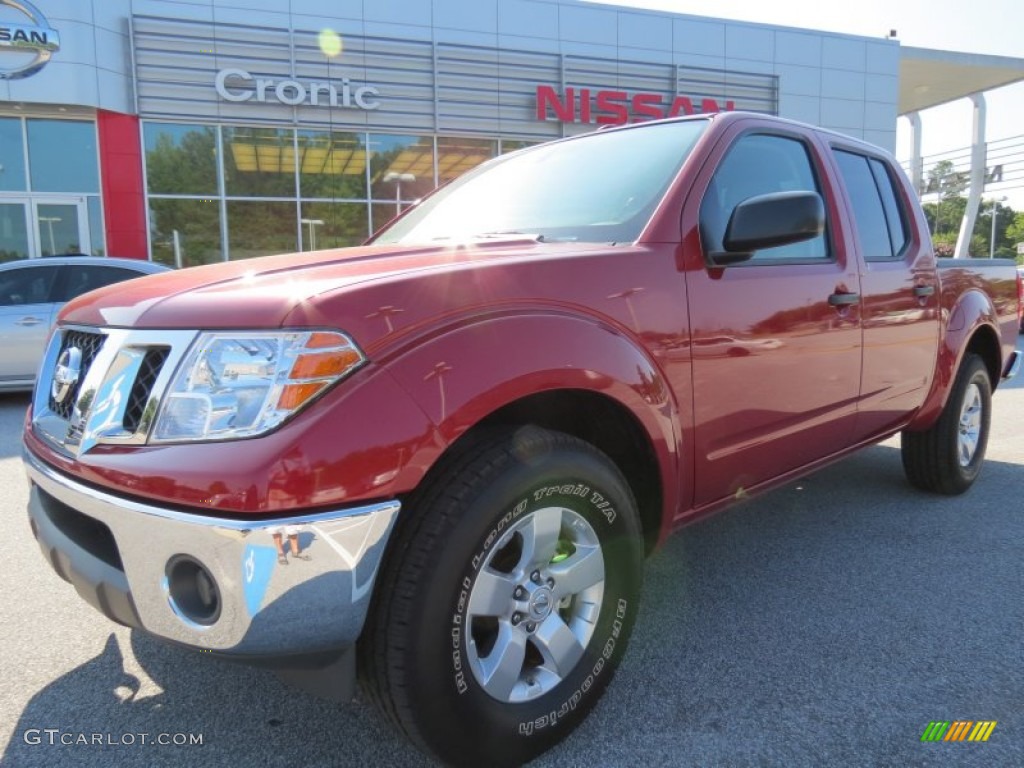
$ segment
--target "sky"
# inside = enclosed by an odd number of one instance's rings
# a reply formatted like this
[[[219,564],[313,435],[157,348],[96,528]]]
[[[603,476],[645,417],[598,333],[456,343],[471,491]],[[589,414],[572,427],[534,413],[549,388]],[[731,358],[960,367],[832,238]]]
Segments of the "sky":
[[[831,0],[729,0],[588,0],[594,2],[696,15],[883,38],[894,28],[901,45],[1024,58],[1024,2],[1016,0],[858,0],[854,3]],[[969,100],[964,99],[922,112],[922,153],[927,164],[929,155],[969,147],[972,133],[972,107]],[[1024,82],[986,92],[987,112],[987,138],[989,142],[1024,135]],[[902,162],[910,157],[909,128],[906,118],[899,118],[896,155]],[[1024,210],[1024,178],[1017,189],[999,191],[1016,210]],[[1019,166],[1024,166],[1024,148],[1017,148],[1021,153]]]

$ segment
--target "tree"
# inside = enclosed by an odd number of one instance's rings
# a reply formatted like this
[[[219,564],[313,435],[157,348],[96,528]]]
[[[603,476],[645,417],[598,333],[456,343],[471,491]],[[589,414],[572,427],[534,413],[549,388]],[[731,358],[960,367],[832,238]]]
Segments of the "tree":
[[[925,193],[939,193],[939,199],[943,201],[958,197],[966,190],[969,184],[969,174],[965,172],[957,172],[952,161],[944,160],[939,162],[929,170]]]
[[[1017,255],[1016,245],[1020,243],[1024,243],[1024,212],[1016,212],[1013,217],[1012,223],[1009,223],[1005,232],[1005,240],[1013,249],[1012,256],[1017,258],[1018,263],[1024,264],[1024,255]]]
[[[953,233],[954,239],[959,230],[966,207],[966,198],[959,196],[955,196],[933,203],[924,203],[923,207],[930,230],[934,237],[946,233]]]
[[[922,204],[937,254],[941,256],[953,256],[959,232],[967,207],[967,199],[964,193],[969,186],[969,173],[955,170],[953,162],[944,160],[937,163],[929,170],[925,193],[937,195],[935,201]],[[1018,230],[1013,229],[1021,215],[999,202],[982,201],[976,218],[968,253],[974,257],[987,257],[991,251],[995,257],[1016,257],[1016,242],[1024,241],[1024,221]],[[992,249],[992,209],[996,211],[995,246]]]
[[[944,160],[939,162],[929,170],[925,194],[937,194],[937,202],[924,205],[926,216],[933,236],[952,231],[958,231],[967,204],[962,195],[969,185],[969,173],[956,171],[952,161]]]
[[[988,256],[991,252],[995,258],[1015,258],[1016,254],[1015,241],[1008,236],[1008,231],[1018,215],[1011,207],[1004,205],[997,201],[989,202],[983,200],[975,225],[972,242],[977,238],[982,244],[982,251],[976,252],[972,249],[972,256]],[[992,229],[992,214],[993,208],[996,212],[995,229],[995,247],[991,249]]]

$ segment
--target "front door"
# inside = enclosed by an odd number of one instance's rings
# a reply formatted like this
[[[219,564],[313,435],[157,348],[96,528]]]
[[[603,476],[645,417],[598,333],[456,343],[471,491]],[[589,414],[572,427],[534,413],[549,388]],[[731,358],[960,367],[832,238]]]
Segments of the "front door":
[[[756,251],[751,260],[725,267],[710,266],[706,253],[721,250],[726,225],[736,204],[755,195],[791,190],[815,191],[824,197],[827,212],[835,207],[821,183],[823,165],[820,147],[812,136],[794,128],[783,133],[744,130],[742,124],[722,141],[726,148],[703,192],[686,207],[697,206],[701,248],[687,250],[687,289],[692,333],[694,426],[694,502],[696,507],[743,495],[745,490],[847,447],[852,439],[860,381],[861,333],[858,272],[854,255],[846,253],[842,240],[829,232],[804,242]]]
[[[26,258],[77,253],[91,253],[87,205],[84,197],[54,196],[6,196],[0,196],[0,262]]]
[[[46,256],[79,253],[89,253],[90,249],[88,238],[88,220],[85,198],[35,198],[33,202],[35,229],[40,256]]]
[[[27,198],[16,198],[0,197],[0,262],[10,261],[29,258],[37,254],[30,216],[30,206]]]

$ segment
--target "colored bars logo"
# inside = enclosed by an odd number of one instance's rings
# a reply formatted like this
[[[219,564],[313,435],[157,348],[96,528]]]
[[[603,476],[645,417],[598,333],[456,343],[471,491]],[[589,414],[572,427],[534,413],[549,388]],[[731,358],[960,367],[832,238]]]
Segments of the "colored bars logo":
[[[920,738],[921,742],[933,742],[942,741],[961,742],[965,741],[978,742],[988,741],[998,721],[931,721]]]

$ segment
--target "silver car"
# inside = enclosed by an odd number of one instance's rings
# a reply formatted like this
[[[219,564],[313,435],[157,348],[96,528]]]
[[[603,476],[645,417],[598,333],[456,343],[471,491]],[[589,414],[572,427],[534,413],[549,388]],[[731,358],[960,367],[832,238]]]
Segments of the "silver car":
[[[47,337],[61,307],[66,302],[84,293],[113,283],[168,270],[167,266],[143,260],[80,256],[65,256],[0,263],[0,391],[31,390],[43,354]]]

